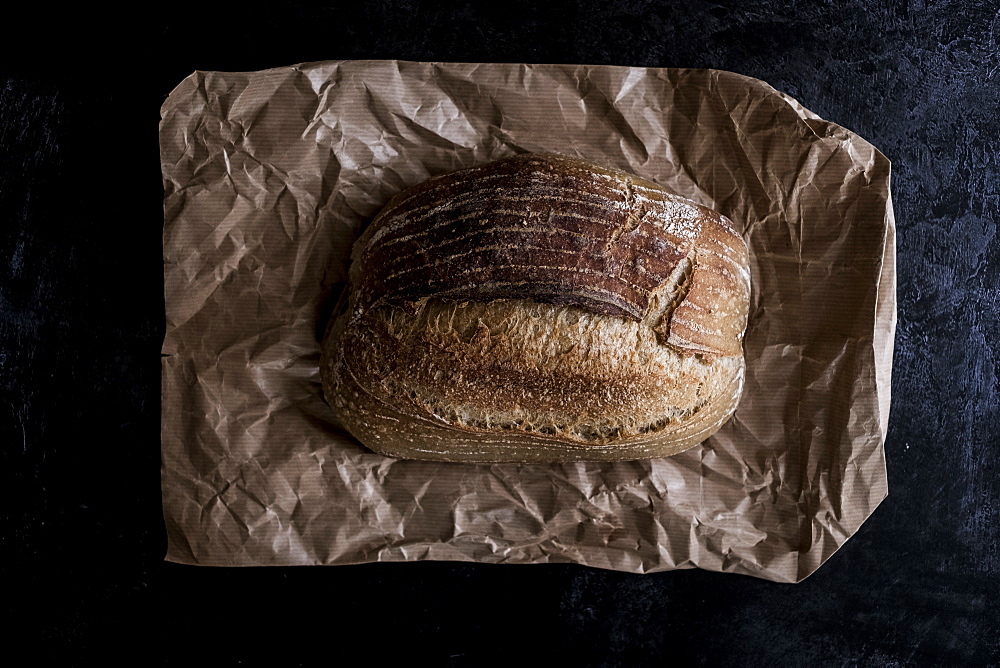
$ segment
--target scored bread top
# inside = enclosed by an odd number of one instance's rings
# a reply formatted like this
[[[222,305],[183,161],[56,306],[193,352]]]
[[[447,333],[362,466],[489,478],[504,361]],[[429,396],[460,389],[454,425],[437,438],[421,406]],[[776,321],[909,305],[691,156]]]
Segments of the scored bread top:
[[[526,154],[435,177],[397,195],[381,212],[355,245],[351,273],[351,321],[382,305],[400,306],[415,314],[427,300],[488,302],[499,299],[528,299],[542,303],[575,305],[597,314],[622,317],[650,325],[662,343],[685,354],[741,356],[750,290],[746,245],[729,220],[713,210],[667,192],[658,185],[629,174],[566,156]]]

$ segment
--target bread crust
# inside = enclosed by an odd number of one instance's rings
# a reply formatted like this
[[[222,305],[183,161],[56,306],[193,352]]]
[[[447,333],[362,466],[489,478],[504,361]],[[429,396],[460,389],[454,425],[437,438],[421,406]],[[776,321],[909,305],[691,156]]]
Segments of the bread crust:
[[[348,303],[332,320],[323,344],[321,372],[325,396],[343,426],[369,448],[389,456],[450,461],[519,462],[635,459],[672,455],[713,434],[735,410],[743,385],[742,342],[750,296],[747,247],[731,223],[720,214],[627,173],[566,156],[526,154],[433,178],[393,197],[353,247]]]

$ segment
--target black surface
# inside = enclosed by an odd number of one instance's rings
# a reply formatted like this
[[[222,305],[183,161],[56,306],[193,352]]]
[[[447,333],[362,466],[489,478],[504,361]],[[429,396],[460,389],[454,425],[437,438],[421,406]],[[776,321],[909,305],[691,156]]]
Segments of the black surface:
[[[562,8],[526,2],[474,4],[358,2],[318,10],[287,2],[256,8],[161,5],[153,26],[81,6],[72,17],[41,6],[35,21],[8,22],[8,39],[27,38],[0,66],[0,464],[4,630],[12,644],[77,663],[212,665],[190,659],[199,650],[217,665],[307,665],[351,654],[376,665],[393,656],[428,665],[528,664],[547,659],[555,665],[908,665],[1000,664],[1000,498],[997,475],[1000,423],[1000,158],[1000,6],[984,0],[925,2],[752,3],[731,9],[709,2],[660,3],[633,0]],[[861,134],[892,159],[898,238],[899,319],[887,455],[890,496],[850,541],[814,575],[799,585],[779,585],[744,577],[692,571],[636,576],[572,566],[502,566],[426,563],[283,569],[200,569],[166,564],[159,492],[159,350],[163,335],[161,201],[157,132],[159,106],[174,85],[194,70],[251,70],[315,60],[359,58],[468,61],[571,62],[726,69],[763,79],[823,116]]]

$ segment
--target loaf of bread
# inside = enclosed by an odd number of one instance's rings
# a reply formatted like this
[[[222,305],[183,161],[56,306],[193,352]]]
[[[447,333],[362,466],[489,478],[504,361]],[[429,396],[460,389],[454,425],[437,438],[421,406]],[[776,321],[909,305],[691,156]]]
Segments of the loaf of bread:
[[[348,287],[326,330],[320,367],[324,394],[340,424],[369,449],[391,457],[462,462],[540,462],[640,459],[668,456],[696,445],[714,433],[735,412],[745,374],[742,341],[747,319],[750,291],[747,246],[728,219],[636,176],[578,159],[555,155],[525,154],[432,178],[393,197],[354,245]]]

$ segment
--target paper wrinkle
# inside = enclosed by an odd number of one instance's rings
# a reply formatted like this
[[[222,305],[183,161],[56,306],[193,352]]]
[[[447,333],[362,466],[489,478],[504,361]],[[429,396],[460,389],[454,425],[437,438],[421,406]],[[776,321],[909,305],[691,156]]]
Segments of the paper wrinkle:
[[[160,140],[164,190],[164,268],[167,329],[162,358],[162,489],[170,561],[208,565],[340,564],[431,559],[507,563],[571,563],[641,573],[694,567],[794,583],[809,575],[849,539],[887,494],[884,450],[895,321],[895,237],[887,159],[857,135],[824,120],[761,81],[722,71],[603,66],[337,61],[248,73],[196,72],[179,84],[161,108]],[[676,457],[636,462],[478,465],[391,460],[367,451],[336,425],[323,398],[318,372],[320,338],[345,282],[353,240],[394,194],[431,176],[526,151],[565,153],[630,171],[724,214],[742,231],[750,249],[752,288],[744,395],[734,417],[710,440]]]

